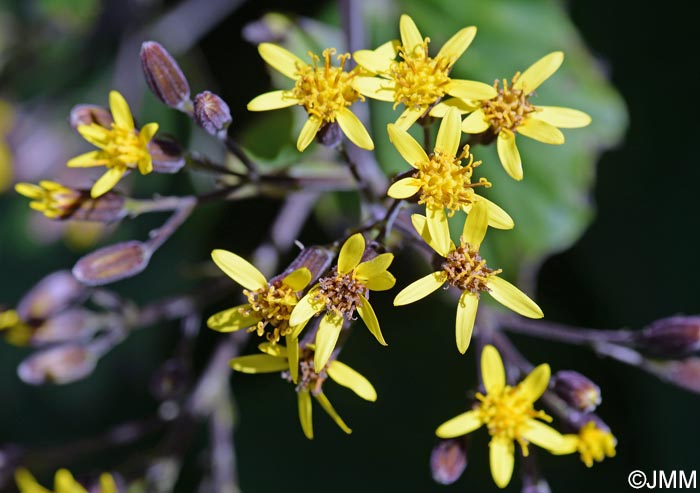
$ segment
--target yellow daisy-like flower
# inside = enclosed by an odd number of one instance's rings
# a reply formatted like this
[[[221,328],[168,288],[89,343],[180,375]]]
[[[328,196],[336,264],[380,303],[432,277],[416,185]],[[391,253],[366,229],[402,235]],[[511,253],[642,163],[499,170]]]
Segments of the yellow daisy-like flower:
[[[595,421],[591,420],[579,430],[579,434],[574,434],[564,435],[568,442],[571,452],[579,452],[581,461],[589,468],[593,466],[594,461],[601,462],[607,457],[613,457],[617,454],[615,448],[617,443],[616,439],[609,430],[598,426]]]
[[[43,180],[37,185],[30,183],[19,183],[15,185],[15,190],[20,194],[31,199],[29,206],[33,209],[42,213],[49,219],[62,219],[70,216],[78,208],[85,197],[80,191],[66,187],[57,182]]]
[[[570,446],[565,437],[553,428],[537,420],[551,422],[552,418],[543,411],[534,409],[534,404],[547,389],[550,377],[550,367],[546,364],[539,365],[522,381],[513,387],[506,385],[505,369],[500,355],[494,346],[487,345],[482,352],[481,361],[482,381],[487,394],[476,393],[478,401],[474,408],[443,423],[436,429],[436,435],[441,438],[452,438],[465,435],[485,425],[492,438],[489,445],[490,455],[490,466],[493,479],[498,487],[505,488],[509,483],[514,469],[514,441],[519,444],[524,456],[528,455],[528,445],[532,443],[557,455],[570,453]]]
[[[383,253],[365,262],[361,262],[365,249],[365,239],[359,232],[346,240],[339,253],[337,266],[331,275],[320,279],[299,302],[291,314],[290,323],[294,325],[304,324],[312,317],[322,312],[326,312],[320,322],[315,341],[316,349],[314,363],[316,371],[320,371],[329,359],[338,339],[345,319],[351,320],[356,310],[370,331],[382,345],[387,345],[382,335],[376,315],[367,298],[369,291],[384,291],[392,288],[396,282],[394,276],[387,270],[395,257],[390,253]]]
[[[264,111],[300,105],[307,111],[309,117],[302,129],[297,141],[297,149],[301,152],[305,150],[323,126],[336,122],[349,140],[359,147],[370,150],[374,148],[371,137],[362,123],[348,108],[358,100],[365,100],[353,87],[352,82],[359,72],[355,69],[346,72],[344,66],[351,55],[347,54],[338,55],[339,66],[332,66],[332,57],[336,54],[336,49],[325,49],[322,54],[324,64],[320,64],[321,60],[316,54],[309,53],[313,64],[308,64],[284,48],[270,43],[262,43],[257,47],[261,57],[272,67],[296,83],[291,90],[278,90],[266,93],[256,97],[248,103],[247,109],[251,111]]]
[[[499,81],[495,80],[494,87],[498,94],[494,97],[486,101],[475,102],[479,107],[462,122],[462,131],[469,134],[478,134],[489,131],[497,136],[497,149],[500,160],[507,173],[516,180],[521,180],[523,176],[521,159],[515,140],[515,132],[547,144],[564,144],[565,138],[559,128],[577,128],[587,126],[591,121],[590,116],[581,111],[568,108],[549,106],[536,106],[529,102],[535,90],[557,70],[563,62],[564,54],[558,51],[548,54],[536,62],[522,73],[516,73],[509,86],[507,80],[503,79],[503,86],[499,87]]]
[[[405,131],[422,116],[446,94],[465,100],[483,100],[495,97],[498,93],[493,87],[480,82],[450,78],[450,73],[455,63],[467,49],[475,37],[477,29],[472,26],[461,29],[446,42],[435,57],[429,56],[428,50],[429,38],[423,38],[412,18],[403,14],[400,19],[400,32],[401,42],[391,42],[375,50],[359,50],[352,55],[359,65],[380,77],[360,76],[354,82],[355,88],[365,96],[383,101],[393,102],[395,107],[401,104],[406,108],[395,123]],[[397,54],[401,57],[400,61],[395,60]]]
[[[391,185],[387,193],[391,198],[402,199],[419,194],[419,204],[425,204],[430,230],[435,233],[436,223],[446,222],[444,208],[448,209],[450,217],[458,210],[469,212],[476,201],[482,201],[487,204],[489,226],[504,229],[511,229],[514,225],[512,218],[501,208],[487,199],[476,194],[474,188],[478,186],[491,187],[490,183],[483,177],[476,184],[471,181],[474,168],[480,165],[482,161],[476,161],[466,145],[458,155],[461,135],[459,111],[451,107],[441,121],[433,153],[429,157],[420,144],[407,132],[394,124],[388,124],[388,131],[391,141],[405,160],[416,170],[411,177],[402,178]],[[462,165],[463,160],[467,161],[466,165]]]
[[[112,189],[119,181],[125,173],[136,168],[144,175],[149,173],[153,170],[152,159],[148,149],[148,144],[159,128],[157,123],[149,123],[142,127],[140,131],[135,129],[133,117],[126,101],[118,91],[111,91],[109,96],[111,113],[114,120],[109,129],[95,123],[87,125],[80,125],[76,128],[83,138],[100,149],[83,154],[68,161],[67,166],[72,167],[83,167],[106,166],[108,171],[93,185],[91,192],[92,198],[97,198]]]
[[[451,242],[447,221],[435,223],[434,235],[429,229],[430,222],[423,216],[416,214],[412,216],[413,225],[425,241],[443,258],[441,269],[426,276],[410,284],[397,295],[394,301],[395,306],[405,305],[423,298],[447,283],[462,291],[457,307],[456,326],[456,340],[458,349],[463,355],[469,347],[481,292],[487,292],[499,303],[524,316],[532,318],[543,318],[543,313],[537,304],[515,286],[497,275],[502,271],[490,269],[480,255],[479,250],[487,229],[488,214],[486,202],[476,201],[465,222],[459,246]]]
[[[234,358],[230,364],[234,370],[249,374],[283,372],[283,376],[288,380],[297,382],[293,374],[298,372],[298,383],[296,387],[298,402],[299,418],[303,432],[308,439],[313,439],[312,403],[311,399],[312,395],[334,421],[345,433],[350,434],[351,430],[337,413],[323,392],[322,387],[328,376],[338,384],[348,388],[367,401],[374,402],[377,398],[377,394],[373,386],[366,378],[350,367],[336,360],[327,363],[316,372],[313,365],[315,349],[314,345],[308,345],[300,350],[295,340],[294,344],[284,347],[263,342],[258,348],[265,354],[259,355],[250,355]],[[298,360],[298,365],[291,364],[291,360]],[[295,357],[289,357],[292,352],[297,353]]]
[[[49,490],[40,485],[29,471],[25,469],[18,469],[15,473],[15,480],[20,493],[88,493],[86,489],[76,481],[71,473],[65,469],[61,469],[56,472],[54,480],[54,491]],[[110,474],[105,473],[100,476],[100,489],[95,493],[117,493],[116,483]]]

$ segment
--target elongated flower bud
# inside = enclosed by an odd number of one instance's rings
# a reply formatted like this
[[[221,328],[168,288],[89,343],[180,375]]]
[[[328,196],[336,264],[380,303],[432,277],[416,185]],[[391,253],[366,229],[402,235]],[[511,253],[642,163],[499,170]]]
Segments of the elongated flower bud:
[[[29,322],[45,320],[82,301],[87,293],[85,286],[78,282],[67,269],[49,274],[41,280],[29,291],[22,297],[17,306],[17,313],[22,321]]]
[[[45,383],[66,384],[82,379],[92,373],[96,364],[96,357],[85,347],[78,345],[64,345],[37,352],[28,357],[18,367],[18,376],[24,382],[31,385],[40,385]]]
[[[686,356],[700,349],[700,316],[675,316],[658,320],[649,325],[636,335],[636,343],[644,352],[664,357],[676,358]]]
[[[556,373],[553,378],[553,383],[554,391],[568,404],[572,407],[580,411],[589,412],[593,411],[601,403],[601,394],[599,386],[583,375],[575,371],[567,370],[563,370]]]
[[[700,394],[700,357],[689,357],[683,360],[661,361],[649,361],[646,366],[647,370],[655,374],[660,378],[666,381],[689,391]]]
[[[440,441],[432,450],[430,462],[432,475],[434,481],[440,484],[447,485],[452,484],[460,478],[467,465],[466,443],[462,439],[449,439]]]
[[[74,276],[80,281],[91,286],[103,285],[134,276],[143,271],[147,267],[152,252],[144,243],[137,241],[128,241],[99,249],[81,258],[75,265],[72,271]]]
[[[82,125],[87,125],[96,124],[109,129],[114,120],[110,112],[105,108],[97,105],[83,104],[75,105],[71,110],[69,119],[71,127],[75,130]]]
[[[173,174],[178,172],[186,164],[181,146],[175,141],[156,138],[150,141],[148,147],[152,159],[153,171],[159,173]]]
[[[228,128],[232,121],[232,119],[229,107],[223,99],[217,95],[209,91],[204,91],[196,96],[194,102],[194,115],[196,123],[210,134],[220,138],[225,137]]]
[[[154,41],[149,41],[142,44],[140,56],[145,79],[150,89],[159,100],[170,107],[188,114],[192,114],[192,102],[190,98],[190,89],[187,79],[174,59],[163,46]]]

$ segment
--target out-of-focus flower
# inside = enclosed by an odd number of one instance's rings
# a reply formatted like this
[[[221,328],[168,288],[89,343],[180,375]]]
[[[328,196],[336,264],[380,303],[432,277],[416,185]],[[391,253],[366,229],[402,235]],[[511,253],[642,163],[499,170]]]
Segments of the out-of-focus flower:
[[[90,349],[82,345],[70,343],[38,351],[30,355],[18,366],[17,371],[19,378],[24,382],[31,385],[39,385],[50,383],[61,385],[71,383],[82,379],[90,375],[95,368],[98,358]]]
[[[168,106],[186,113],[192,113],[192,102],[190,98],[190,90],[188,81],[176,61],[162,45],[154,41],[147,41],[142,44],[140,54],[143,72],[147,84],[155,96],[162,102]]]
[[[474,203],[465,223],[459,247],[450,240],[449,226],[446,220],[434,223],[434,232],[429,231],[429,222],[425,217],[417,214],[412,216],[413,225],[426,242],[444,259],[440,269],[410,284],[397,295],[394,301],[395,306],[405,305],[423,298],[447,283],[462,291],[457,307],[456,326],[456,339],[458,350],[464,354],[468,348],[474,325],[480,294],[486,292],[503,305],[524,316],[531,318],[543,318],[543,313],[537,304],[515,286],[498,276],[501,270],[490,269],[480,255],[479,250],[487,229],[488,215],[487,204],[480,200]]]
[[[317,55],[310,53],[312,64],[308,64],[284,48],[270,43],[262,43],[257,47],[261,57],[272,67],[296,83],[292,90],[277,90],[260,95],[249,102],[247,108],[251,111],[265,111],[299,105],[303,106],[309,117],[302,129],[297,141],[297,148],[300,152],[306,149],[323,126],[337,123],[351,142],[364,149],[372,150],[374,145],[370,136],[362,123],[348,108],[359,99],[363,101],[362,95],[353,88],[352,82],[358,73],[357,68],[347,72],[344,68],[350,54],[338,55],[339,66],[332,65],[332,57],[336,54],[336,49],[327,49],[322,52],[323,64]]]
[[[15,479],[20,493],[89,493],[80,483],[79,484],[67,469],[60,469],[56,472],[54,480],[54,490],[51,491],[40,485],[29,471],[25,469],[18,469],[15,473]],[[99,479],[100,488],[94,493],[117,493],[118,491],[115,481],[111,474],[103,473]]]
[[[436,435],[442,438],[452,438],[465,435],[485,425],[492,438],[489,445],[490,457],[490,466],[493,479],[498,487],[505,488],[510,482],[514,466],[514,442],[519,443],[524,457],[528,455],[530,442],[555,454],[571,453],[571,442],[554,429],[541,421],[551,422],[552,418],[543,411],[534,409],[534,404],[547,388],[550,376],[550,368],[548,364],[540,364],[520,383],[512,387],[506,384],[505,369],[498,350],[494,346],[486,345],[482,353],[481,360],[482,381],[487,394],[476,393],[479,403],[474,408],[447,421],[437,428]]]
[[[87,293],[85,286],[78,282],[68,270],[60,270],[47,275],[34,285],[21,299],[17,305],[17,312],[20,318],[26,322],[43,321],[61,312],[83,300]]]
[[[292,346],[285,347],[268,343],[259,344],[259,348],[264,354],[242,356],[231,360],[231,365],[234,370],[249,374],[283,372],[283,377],[291,381],[296,381],[291,374],[298,372],[298,381],[296,388],[300,423],[303,431],[307,438],[313,439],[312,403],[312,396],[346,434],[350,434],[351,430],[337,413],[324,393],[322,387],[328,377],[340,385],[348,388],[367,401],[374,402],[377,398],[377,394],[373,386],[366,378],[350,367],[336,360],[325,363],[318,371],[314,370],[314,356],[315,348],[312,344],[300,349],[295,340]],[[290,365],[290,360],[298,360],[298,369]],[[298,352],[294,358],[290,357],[290,352]]]
[[[412,18],[403,14],[400,19],[400,28],[401,42],[390,42],[375,50],[359,50],[352,55],[359,65],[379,77],[362,76],[357,77],[353,84],[358,91],[367,97],[394,103],[394,108],[400,104],[404,105],[405,109],[395,123],[399,128],[406,130],[425,114],[430,107],[439,102],[443,96],[449,95],[466,100],[483,100],[495,97],[498,93],[493,87],[480,82],[450,78],[450,73],[455,63],[467,49],[476,35],[477,29],[472,26],[461,29],[446,42],[435,57],[429,56],[428,48],[429,38],[423,38]],[[399,62],[395,60],[397,54],[402,58]]]
[[[601,422],[599,425],[595,420],[591,420],[581,427],[578,434],[570,434],[563,436],[567,441],[572,452],[579,452],[581,461],[589,468],[593,466],[594,461],[601,462],[607,457],[613,458],[616,454],[616,447],[617,441],[608,428]]]
[[[7,102],[0,99],[0,193],[4,192],[10,185],[13,177],[12,162],[12,156],[9,145],[6,140],[6,136],[13,126],[14,116],[14,111],[11,105]]]
[[[77,126],[77,130],[86,140],[101,150],[86,153],[71,159],[66,163],[70,167],[86,167],[103,166],[107,167],[107,172],[92,186],[91,197],[96,198],[112,189],[119,181],[123,175],[132,169],[138,168],[142,174],[149,174],[153,169],[152,159],[148,149],[149,142],[158,130],[158,123],[149,123],[142,127],[140,131],[135,129],[133,118],[127,102],[118,91],[110,91],[110,108],[114,121],[109,129],[95,123]]]
[[[429,157],[421,146],[408,132],[393,124],[388,124],[388,131],[391,141],[405,160],[416,170],[411,177],[401,179],[392,184],[387,193],[391,198],[402,199],[419,194],[419,204],[425,204],[430,230],[435,231],[435,222],[445,221],[445,207],[451,217],[457,210],[470,211],[474,202],[481,200],[487,204],[489,226],[504,229],[511,229],[514,225],[512,218],[502,209],[487,199],[476,194],[474,188],[478,186],[491,187],[490,183],[483,177],[476,184],[471,181],[474,168],[480,165],[482,161],[475,161],[467,146],[458,154],[461,135],[459,114],[456,109],[450,108],[441,122],[436,141],[434,152]],[[463,166],[461,160],[467,160],[467,164]]]
[[[299,325],[307,322],[312,317],[324,311],[316,336],[315,345],[315,368],[318,372],[324,367],[334,349],[345,320],[351,320],[356,310],[370,331],[382,345],[387,345],[382,335],[376,315],[367,298],[369,291],[381,291],[391,289],[395,283],[395,277],[387,270],[395,257],[390,253],[383,253],[365,262],[361,262],[365,252],[365,240],[361,233],[357,233],[348,238],[343,245],[338,256],[338,262],[332,274],[319,280],[299,302],[292,312],[290,319],[291,325]]]
[[[461,439],[450,439],[446,440],[442,440],[432,449],[430,463],[433,480],[440,484],[447,485],[452,484],[460,478],[467,465],[466,442]]]
[[[568,108],[548,106],[535,106],[529,101],[534,91],[558,69],[563,62],[564,56],[562,52],[557,51],[544,56],[522,73],[516,73],[509,86],[507,80],[503,79],[503,87],[499,86],[499,80],[494,81],[494,87],[497,93],[490,99],[476,103],[478,107],[462,122],[462,131],[471,134],[479,134],[489,131],[497,136],[497,149],[500,160],[505,170],[513,178],[520,181],[523,177],[522,165],[514,134],[518,133],[547,144],[564,144],[565,138],[559,128],[577,128],[587,126],[591,121],[590,116],[583,112]]]

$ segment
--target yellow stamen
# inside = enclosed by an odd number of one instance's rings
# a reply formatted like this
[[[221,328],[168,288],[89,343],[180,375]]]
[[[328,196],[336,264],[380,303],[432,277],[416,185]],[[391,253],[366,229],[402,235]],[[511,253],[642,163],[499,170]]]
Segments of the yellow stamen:
[[[341,275],[336,271],[334,275],[323,278],[319,280],[320,289],[317,298],[326,304],[327,309],[347,318],[351,319],[357,307],[362,305],[361,296],[367,296],[368,290],[365,285],[354,278],[354,272]]]
[[[254,291],[244,290],[243,292],[251,306],[251,310],[256,312],[260,315],[261,319],[256,325],[249,328],[247,332],[256,332],[259,337],[265,335],[269,342],[276,343],[281,338],[292,332],[289,322],[290,316],[299,299],[296,290],[280,282],[270,284],[266,287]]]
[[[606,457],[613,457],[617,454],[615,450],[616,442],[615,437],[608,431],[598,428],[594,422],[590,421],[579,431],[578,452],[579,450],[581,460],[585,463],[587,467],[592,467],[594,461],[602,462]]]
[[[422,47],[418,45],[413,52],[408,52],[402,45],[398,50],[402,61],[393,62],[390,69],[391,77],[395,82],[394,108],[400,104],[412,109],[425,108],[437,102],[446,93],[445,88],[449,81],[450,59],[443,57],[431,58],[428,53],[429,38],[425,38]]]
[[[494,80],[494,88],[498,91],[498,95],[494,99],[482,102],[482,108],[485,114],[485,118],[491,125],[495,133],[499,133],[503,129],[514,131],[520,125],[524,122],[529,114],[536,111],[535,107],[528,101],[533,93],[527,93],[520,89],[514,89],[513,86],[520,76],[519,72],[512,78],[510,88],[507,80],[503,79],[503,87],[499,88],[499,80]]]
[[[442,265],[442,269],[448,276],[448,283],[463,291],[469,291],[476,294],[482,291],[488,291],[487,281],[489,277],[500,273],[501,269],[495,270],[488,268],[485,260],[480,257],[479,251],[460,238],[460,246],[449,252]]]

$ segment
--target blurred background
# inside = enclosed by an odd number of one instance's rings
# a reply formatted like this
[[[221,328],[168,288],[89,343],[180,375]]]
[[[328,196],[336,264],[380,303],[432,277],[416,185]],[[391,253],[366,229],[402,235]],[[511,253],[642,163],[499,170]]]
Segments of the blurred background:
[[[646,11],[636,1],[516,1],[385,0],[370,2],[372,47],[398,34],[398,14],[408,12],[435,49],[462,26],[477,24],[480,33],[455,70],[459,75],[488,82],[512,75],[552,50],[561,49],[568,55],[561,71],[541,87],[536,103],[580,108],[594,116],[590,128],[567,132],[563,148],[523,141],[524,183],[508,182],[491,149],[479,150],[494,184],[493,197],[516,218],[517,232],[493,234],[491,252],[517,281],[534,290],[548,320],[594,328],[639,328],[663,316],[700,313],[697,284],[700,262],[697,252],[698,206],[694,187],[700,177],[695,142],[700,125],[694,115],[697,76],[691,62],[696,51],[688,35],[696,27],[679,0]],[[97,245],[145,236],[163,217],[145,217],[108,227],[55,224],[32,212],[9,184],[48,178],[88,186],[93,176],[64,171],[65,160],[89,149],[65,121],[71,106],[81,102],[104,104],[113,87],[126,95],[139,122],[159,121],[163,133],[174,135],[189,147],[217,157],[222,151],[184,116],[161,105],[145,88],[137,54],[142,41],[159,40],[179,61],[195,93],[209,88],[227,100],[235,120],[231,132],[260,158],[272,162],[289,149],[296,122],[287,110],[252,116],[244,105],[272,81],[251,40],[268,12],[284,12],[297,22],[291,44],[303,32],[319,44],[340,38],[334,2],[304,2],[212,0],[173,2],[146,0],[0,0],[0,144],[0,300],[0,305],[11,306],[46,273],[68,267]],[[433,483],[428,463],[436,425],[464,410],[466,392],[475,385],[474,351],[462,358],[453,348],[454,303],[434,300],[394,310],[389,293],[372,299],[390,347],[382,348],[361,329],[348,342],[341,359],[372,380],[380,399],[369,405],[342,389],[329,389],[329,397],[354,431],[348,438],[320,411],[315,416],[316,439],[307,441],[299,428],[293,391],[276,376],[233,377],[238,422],[235,439],[241,490],[250,492],[289,491],[495,491],[489,475],[486,433],[475,433],[469,448],[469,465],[461,480],[448,488]],[[598,412],[618,438],[617,456],[587,470],[577,457],[538,457],[553,491],[625,491],[630,470],[693,470],[698,460],[700,398],[619,363],[595,357],[585,349],[514,336],[515,342],[532,362],[581,371],[601,385],[604,401]],[[163,324],[135,333],[104,357],[90,378],[65,386],[29,386],[18,379],[15,368],[31,352],[0,341],[0,444],[17,443],[60,451],[60,444],[90,437],[123,421],[149,418],[159,407],[146,382],[174,350],[180,333],[174,324]],[[204,263],[213,247],[248,254],[262,238],[280,203],[268,200],[253,200],[204,207],[155,255],[146,273],[114,286],[140,303],[172,295],[197,285],[191,266]],[[79,472],[114,470],[135,457],[147,458],[153,439],[115,451],[61,455],[28,466],[44,479],[60,466]],[[124,185],[135,196],[183,194],[212,185],[205,178],[184,174],[137,177]],[[344,207],[353,208],[352,196],[340,194],[325,199],[300,238],[306,243],[327,242],[346,224],[334,224]],[[203,429],[189,452],[176,492],[194,491],[207,433]],[[408,250],[397,258],[398,286],[406,285],[418,271]],[[195,348],[195,367],[201,367],[218,335],[204,328]],[[388,143],[378,144],[378,155],[389,174],[405,167]],[[385,106],[373,105],[373,136],[393,118]],[[517,478],[505,491],[520,491]],[[11,167],[1,161],[9,149]]]

